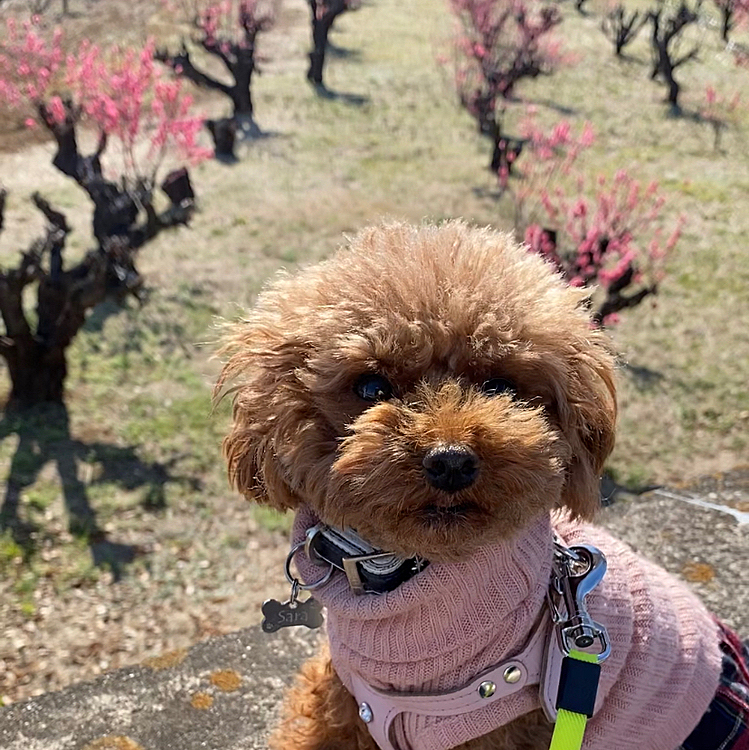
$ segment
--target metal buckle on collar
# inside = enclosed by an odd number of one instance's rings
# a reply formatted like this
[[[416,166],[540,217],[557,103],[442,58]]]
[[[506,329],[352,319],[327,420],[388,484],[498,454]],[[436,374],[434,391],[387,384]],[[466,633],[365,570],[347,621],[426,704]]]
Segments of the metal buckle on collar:
[[[418,557],[403,559],[391,553],[381,551],[371,546],[354,531],[350,529],[338,530],[321,523],[307,530],[304,548],[309,559],[315,564],[332,566],[346,574],[350,587],[355,594],[373,593],[377,594],[391,591],[426,567],[428,562]]]

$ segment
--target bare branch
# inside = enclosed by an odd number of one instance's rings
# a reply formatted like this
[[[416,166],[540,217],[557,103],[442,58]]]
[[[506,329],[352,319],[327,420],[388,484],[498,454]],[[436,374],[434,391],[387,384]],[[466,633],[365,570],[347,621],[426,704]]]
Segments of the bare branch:
[[[657,293],[657,286],[653,285],[642,289],[628,297],[621,294],[609,295],[600,306],[593,314],[593,320],[600,325],[608,317],[622,310],[637,306],[647,297]]]
[[[20,262],[16,268],[10,268],[0,273],[0,314],[5,325],[7,338],[14,339],[31,336],[31,330],[23,309],[23,291],[26,286],[42,275],[42,270],[40,265],[42,252],[46,248],[50,232],[43,240],[36,240],[28,250],[22,253]]]
[[[620,57],[626,45],[633,41],[640,30],[647,22],[648,16],[635,9],[628,17],[624,4],[620,3],[604,17],[601,23],[601,28],[604,33],[613,43],[615,47],[615,54]]]
[[[219,58],[230,72],[233,72],[236,58],[236,45],[230,45],[228,42],[217,40],[213,38],[204,37],[196,40],[196,41],[206,52]],[[231,50],[235,55],[234,59],[227,54],[227,49]]]
[[[67,222],[64,214],[53,209],[49,203],[42,197],[40,193],[36,192],[32,196],[32,200],[38,209],[42,212],[53,227],[67,234],[72,231]]]
[[[680,58],[676,58],[676,51],[673,47],[680,40],[680,35],[687,26],[697,21],[702,0],[696,0],[694,10],[687,6],[686,0],[682,0],[680,6],[673,14],[664,17],[663,6],[649,13],[648,17],[652,24],[651,42],[653,53],[653,66],[651,74],[651,80],[661,75],[669,90],[667,101],[674,107],[678,107],[678,98],[680,90],[680,85],[673,75],[676,68],[686,62],[695,58],[698,52],[697,46]]]
[[[154,56],[155,59],[168,65],[179,75],[183,76],[190,80],[197,85],[206,88],[217,90],[231,97],[233,92],[231,86],[227,85],[198,69],[192,63],[188,50],[184,44],[179,53],[173,56],[169,55],[166,50],[157,50]]]
[[[696,47],[680,58],[676,59],[672,62],[672,68],[675,69],[682,65],[684,63],[697,58],[700,48]]]

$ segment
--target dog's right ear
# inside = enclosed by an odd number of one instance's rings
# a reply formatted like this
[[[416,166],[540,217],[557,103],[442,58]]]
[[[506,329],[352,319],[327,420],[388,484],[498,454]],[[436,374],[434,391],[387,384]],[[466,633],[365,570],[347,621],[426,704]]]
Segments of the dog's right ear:
[[[214,404],[230,395],[233,400],[233,425],[222,443],[230,482],[246,498],[282,511],[297,507],[301,502],[287,482],[277,448],[290,439],[295,430],[295,421],[303,407],[300,401],[302,386],[296,381],[295,372],[303,360],[304,343],[293,340],[270,327],[258,325],[253,322],[243,321],[227,327],[219,353],[219,357],[227,357],[214,390]]]

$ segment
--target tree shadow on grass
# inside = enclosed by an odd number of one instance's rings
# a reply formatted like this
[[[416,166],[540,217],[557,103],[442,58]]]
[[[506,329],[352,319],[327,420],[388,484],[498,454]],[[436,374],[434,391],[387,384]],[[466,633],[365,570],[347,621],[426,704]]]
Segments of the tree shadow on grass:
[[[280,137],[285,134],[278,131],[263,130],[252,115],[231,115],[213,119],[204,119],[204,124],[211,134],[214,146],[213,158],[219,163],[228,166],[233,166],[241,162],[241,156],[236,153],[235,149],[239,148],[246,149],[255,143],[268,139]]]
[[[268,139],[280,137],[284,134],[279,131],[262,129],[258,123],[253,119],[249,118],[237,118],[237,129],[236,133],[237,143],[251,143]]]
[[[238,154],[233,152],[231,154],[215,152],[214,157],[215,161],[225,166],[234,166],[242,162],[243,155],[254,145],[266,140],[282,138],[288,138],[288,135],[280,131],[274,130],[263,130],[256,124],[251,128],[238,128],[236,132],[235,148],[239,149],[242,153]]]
[[[326,54],[337,59],[343,59],[358,62],[362,60],[361,50],[354,50],[340,46],[329,41],[326,48]]]
[[[23,412],[6,412],[0,422],[0,441],[17,434],[18,444],[12,459],[0,512],[0,531],[8,529],[28,560],[37,549],[40,528],[21,514],[21,498],[24,491],[36,482],[41,472],[48,463],[54,463],[61,484],[68,520],[68,529],[74,535],[87,541],[94,565],[110,567],[115,581],[120,579],[127,564],[145,552],[139,545],[122,544],[111,540],[97,522],[96,512],[89,502],[87,487],[94,484],[113,483],[126,490],[146,487],[146,492],[141,504],[146,509],[154,511],[166,508],[165,486],[169,481],[187,482],[192,489],[201,489],[199,480],[172,474],[172,467],[182,457],[176,457],[165,463],[141,461],[133,446],[121,447],[100,442],[86,443],[70,437],[68,409],[60,404],[43,404]],[[100,465],[101,471],[95,479],[85,483],[80,477],[79,464]]]
[[[621,366],[624,372],[629,375],[632,382],[639,391],[646,391],[652,389],[662,381],[666,376],[661,372],[641,365],[636,365],[626,362],[620,362]]]
[[[335,101],[339,101],[351,106],[362,106],[370,102],[370,98],[368,96],[344,92],[337,92],[328,88],[324,83],[316,84],[312,83],[313,88],[318,97]]]
[[[560,115],[566,117],[571,117],[579,114],[579,109],[563,105],[549,99],[543,98],[532,98],[522,97],[514,100],[519,101],[527,106],[529,105],[547,108],[558,113]]]
[[[107,298],[93,308],[87,316],[81,330],[89,332],[101,332],[109,318],[114,318],[122,314],[124,310],[128,307],[129,300],[121,302],[112,298]],[[146,297],[150,291],[147,288],[143,290]]]
[[[498,186],[486,185],[482,186],[476,185],[471,188],[471,192],[477,199],[489,201],[493,203],[499,203],[506,195],[510,195],[509,191]]]
[[[608,507],[616,503],[619,498],[635,495],[640,495],[654,490],[662,486],[655,484],[620,484],[615,477],[610,472],[605,472],[601,479],[600,487],[601,507]]]

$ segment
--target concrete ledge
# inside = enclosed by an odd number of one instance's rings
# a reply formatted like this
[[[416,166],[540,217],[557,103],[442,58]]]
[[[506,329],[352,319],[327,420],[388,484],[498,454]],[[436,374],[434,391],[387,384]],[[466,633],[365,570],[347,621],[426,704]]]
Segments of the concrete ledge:
[[[263,747],[284,689],[299,665],[314,649],[320,635],[305,629],[287,630],[268,636],[257,626],[198,644],[188,651],[169,653],[135,667],[114,671],[95,680],[0,709],[0,749],[5,750],[253,750]],[[600,521],[636,549],[678,575],[687,579],[714,612],[745,636],[749,635],[749,571],[746,554],[749,547],[749,523],[743,523],[742,509],[749,509],[747,487],[733,487],[727,492],[705,490],[703,494],[715,508],[694,506],[683,499],[695,495],[676,490],[656,491],[639,496],[620,494],[614,504],[603,512]],[[740,510],[732,515],[728,508]]]
[[[256,626],[226,636],[199,643],[188,651],[171,652],[138,666],[114,671],[99,678],[0,709],[0,749],[5,750],[222,750],[253,750],[264,747],[270,720],[274,715],[286,682],[290,680],[298,665],[313,652],[319,635],[308,630],[282,631],[269,636]]]
[[[749,636],[749,471],[734,472],[730,481],[718,477],[704,480],[699,489],[659,489],[637,496],[624,494],[600,515],[600,523],[644,556],[656,562],[670,572],[686,580],[711,611],[745,638]],[[711,508],[692,504],[694,500],[716,506]]]

